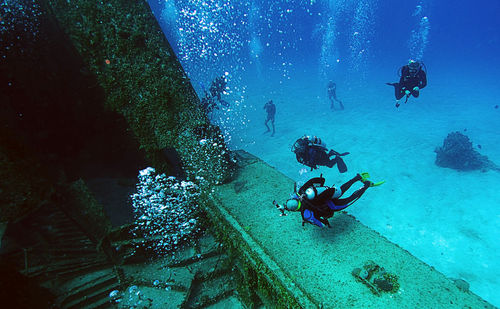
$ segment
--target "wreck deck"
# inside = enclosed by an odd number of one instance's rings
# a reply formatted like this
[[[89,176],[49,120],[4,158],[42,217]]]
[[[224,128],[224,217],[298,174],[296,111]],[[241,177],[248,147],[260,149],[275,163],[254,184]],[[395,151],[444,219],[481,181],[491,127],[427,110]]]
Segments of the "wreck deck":
[[[270,291],[273,305],[290,307],[317,308],[349,307],[362,308],[491,308],[494,307],[471,292],[460,289],[454,281],[418,259],[405,250],[359,222],[353,217],[345,213],[336,214],[330,221],[332,228],[321,229],[311,225],[302,226],[300,214],[292,213],[282,217],[271,202],[275,199],[281,202],[289,197],[294,181],[252,155],[238,150],[237,155],[239,167],[238,176],[230,183],[217,186],[207,201],[210,216],[225,225],[223,236],[240,255],[246,256],[247,260],[260,276],[259,281],[267,280],[267,287]],[[355,277],[352,273],[356,268],[360,269],[371,261],[383,268],[388,272],[398,276],[399,290],[395,293],[374,291]]]

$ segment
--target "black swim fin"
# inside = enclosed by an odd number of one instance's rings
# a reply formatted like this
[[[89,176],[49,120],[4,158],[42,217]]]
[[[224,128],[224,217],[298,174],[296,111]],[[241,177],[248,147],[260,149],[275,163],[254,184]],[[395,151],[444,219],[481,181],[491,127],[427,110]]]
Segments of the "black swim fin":
[[[341,157],[339,156],[338,156],[334,159],[336,159],[337,167],[340,173],[344,173],[347,172],[347,167],[345,163]]]

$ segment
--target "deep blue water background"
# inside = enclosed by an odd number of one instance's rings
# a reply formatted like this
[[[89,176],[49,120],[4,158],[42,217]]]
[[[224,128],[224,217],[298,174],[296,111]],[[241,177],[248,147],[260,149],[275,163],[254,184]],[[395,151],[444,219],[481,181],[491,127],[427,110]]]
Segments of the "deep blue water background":
[[[422,59],[428,67],[430,81],[451,76],[466,84],[469,79],[482,79],[492,87],[498,87],[498,82],[494,81],[500,68],[500,23],[497,17],[500,10],[500,1],[487,0],[431,1],[339,1],[333,6],[329,1],[292,1],[254,1],[250,2],[221,0],[201,1],[168,1],[149,0],[150,4],[171,43],[178,54],[188,53],[192,56],[198,54],[204,43],[217,51],[219,55],[196,59],[181,60],[188,74],[194,79],[212,79],[216,70],[229,71],[233,74],[242,66],[250,69],[251,54],[249,41],[255,36],[259,38],[262,46],[259,61],[263,67],[288,73],[305,68],[320,70],[321,50],[324,45],[324,29],[329,16],[334,17],[337,30],[335,45],[340,60],[335,73],[330,72],[327,78],[342,80],[356,64],[350,55],[353,32],[358,30],[363,36],[359,49],[366,48],[366,55],[355,71],[370,77],[395,74],[399,66],[412,57],[408,46],[412,31],[418,31],[419,16],[427,16],[430,24],[428,39]],[[216,36],[200,30],[198,20],[190,20],[180,13],[184,9],[203,18],[204,22],[214,22],[219,31]],[[185,42],[181,42],[176,35],[181,27],[191,23],[193,32],[191,37],[187,36]],[[358,7],[366,7],[370,15],[364,19],[354,14]],[[422,12],[418,17],[413,15],[418,5],[422,6]],[[359,75],[349,74],[350,82],[359,79]],[[221,39],[221,33],[229,34],[227,38]],[[362,25],[357,28],[352,26],[357,22]]]

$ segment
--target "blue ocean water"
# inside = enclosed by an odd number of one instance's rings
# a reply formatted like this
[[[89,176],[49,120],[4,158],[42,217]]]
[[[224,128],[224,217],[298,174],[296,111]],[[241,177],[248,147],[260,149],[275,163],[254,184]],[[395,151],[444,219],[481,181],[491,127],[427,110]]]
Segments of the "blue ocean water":
[[[234,74],[257,67],[283,72],[285,76],[304,67],[312,68],[328,78],[358,80],[360,75],[379,76],[383,74],[394,74],[399,66],[412,58],[422,59],[430,70],[433,79],[442,75],[451,75],[458,79],[493,78],[499,68],[500,48],[497,14],[500,8],[500,3],[496,1],[432,1],[428,0],[412,1],[356,1],[352,0],[336,1],[236,1],[222,0],[214,1],[151,0],[149,2],[165,33],[192,79],[208,79],[217,72],[225,69]]]
[[[308,176],[296,163],[280,163],[291,158],[289,147],[297,137],[310,132],[333,139],[340,151],[351,151],[350,168],[369,168],[390,181],[377,193],[371,193],[373,206],[383,204],[383,215],[366,208],[355,208],[351,211],[362,221],[452,278],[460,278],[471,282],[471,290],[500,307],[500,297],[494,292],[500,288],[498,247],[500,216],[500,195],[495,187],[498,172],[459,173],[435,166],[433,148],[441,145],[448,132],[461,131],[469,136],[479,151],[500,165],[500,147],[497,141],[500,128],[498,103],[500,59],[500,1],[484,0],[433,1],[429,0],[400,1],[353,0],[265,1],[203,0],[149,0],[149,4],[201,98],[214,78],[224,74],[228,80],[225,98],[231,105],[212,112],[212,121],[223,129],[231,146],[252,151],[293,178],[302,181]],[[425,63],[429,83],[418,98],[396,109],[393,90],[384,83],[398,81],[398,71],[411,58]],[[262,106],[269,99],[275,100],[278,108],[276,124],[277,138],[262,140],[264,116]],[[345,102],[346,110],[343,114],[330,112],[326,95],[326,85],[330,79],[337,83],[337,95]],[[308,115],[307,120],[299,118],[299,114]]]

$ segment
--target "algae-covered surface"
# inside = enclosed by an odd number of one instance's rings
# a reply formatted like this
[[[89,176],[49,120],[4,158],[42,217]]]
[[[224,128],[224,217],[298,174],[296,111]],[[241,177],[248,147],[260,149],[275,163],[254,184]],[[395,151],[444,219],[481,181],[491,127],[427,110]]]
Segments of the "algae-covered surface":
[[[104,107],[122,115],[148,158],[154,166],[165,170],[184,167],[188,176],[203,177],[208,180],[222,181],[229,172],[227,168],[228,160],[225,144],[220,130],[210,125],[189,80],[167,40],[164,36],[146,1],[119,1],[47,0],[47,6],[82,58],[85,66],[80,69],[96,76],[98,86],[104,90],[105,96]],[[181,158],[168,163],[165,157],[165,150],[174,148]],[[209,141],[200,148],[200,140]]]
[[[343,213],[337,214],[330,220],[331,228],[319,228],[309,224],[302,227],[300,213],[290,213],[286,216],[281,216],[272,203],[273,199],[284,201],[293,190],[293,181],[258,159],[245,155],[237,179],[231,183],[216,187],[213,198],[239,225],[239,230],[255,241],[255,245],[265,252],[266,257],[275,262],[281,272],[289,278],[283,282],[288,289],[292,291],[297,287],[310,300],[302,302],[308,307],[321,306],[325,308],[341,307],[372,308],[494,308],[475,294],[460,290],[453,281],[359,222],[353,217]],[[400,287],[396,293],[382,292],[376,295],[367,286],[356,280],[352,273],[355,268],[362,268],[368,261],[373,261],[388,272],[397,275]]]

